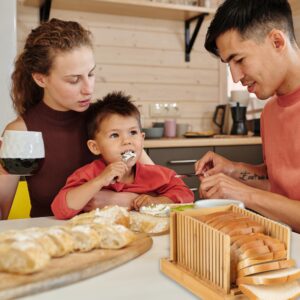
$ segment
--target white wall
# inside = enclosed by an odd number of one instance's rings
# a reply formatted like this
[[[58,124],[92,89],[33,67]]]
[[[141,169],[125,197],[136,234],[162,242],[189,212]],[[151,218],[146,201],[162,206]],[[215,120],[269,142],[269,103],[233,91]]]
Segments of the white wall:
[[[17,10],[16,0],[0,0],[0,18],[1,22],[0,31],[1,42],[0,53],[0,116],[0,135],[4,128],[7,123],[15,118],[15,115],[10,97],[10,77],[13,67],[13,62],[15,58],[16,54],[16,41],[17,37],[16,28],[16,14],[17,16],[16,8]]]

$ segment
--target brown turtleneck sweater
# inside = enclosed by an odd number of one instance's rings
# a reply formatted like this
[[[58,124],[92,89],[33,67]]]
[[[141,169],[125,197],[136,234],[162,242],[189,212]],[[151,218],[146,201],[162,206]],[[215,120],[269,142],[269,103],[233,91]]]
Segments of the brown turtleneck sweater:
[[[95,158],[89,151],[86,144],[87,139],[84,119],[86,114],[81,112],[68,111],[66,112],[56,111],[48,107],[42,101],[22,116],[29,131],[42,131],[45,148],[45,158],[41,168],[38,173],[32,176],[28,176],[27,180],[31,203],[31,217],[51,216],[52,213],[50,205],[58,192],[64,185],[68,176],[72,174],[74,170],[90,162]]]

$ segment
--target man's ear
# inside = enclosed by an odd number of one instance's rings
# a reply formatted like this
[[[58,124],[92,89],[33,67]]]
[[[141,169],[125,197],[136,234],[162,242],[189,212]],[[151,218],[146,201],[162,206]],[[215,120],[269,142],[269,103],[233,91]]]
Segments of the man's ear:
[[[280,51],[284,49],[286,46],[286,35],[280,30],[274,29],[269,33],[269,37],[271,41],[274,48]]]
[[[33,79],[38,86],[42,88],[45,88],[46,84],[45,85],[46,81],[46,75],[39,73],[33,73],[32,76]]]
[[[95,140],[90,139],[90,140],[87,141],[87,145],[90,151],[95,155],[100,155],[101,153],[99,148],[98,145]]]

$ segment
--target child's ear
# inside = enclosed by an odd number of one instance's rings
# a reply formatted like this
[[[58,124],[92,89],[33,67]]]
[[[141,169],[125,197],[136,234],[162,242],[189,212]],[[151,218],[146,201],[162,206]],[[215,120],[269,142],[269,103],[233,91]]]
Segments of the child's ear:
[[[90,140],[87,141],[87,145],[90,151],[95,155],[100,155],[101,153],[99,148],[98,145],[95,140],[90,139]]]
[[[145,132],[141,132],[142,138],[145,139]]]

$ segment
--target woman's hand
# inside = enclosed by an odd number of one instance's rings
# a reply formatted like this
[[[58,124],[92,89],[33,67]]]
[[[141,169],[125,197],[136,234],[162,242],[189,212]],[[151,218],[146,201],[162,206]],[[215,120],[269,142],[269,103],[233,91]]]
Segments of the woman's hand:
[[[150,195],[145,194],[141,194],[143,195],[140,195],[133,200],[133,208],[138,211],[142,206],[148,206],[152,204],[164,204],[173,203],[173,201],[168,198],[163,196],[159,196],[155,197]]]
[[[197,176],[198,174],[201,180],[204,177],[210,176],[215,174],[222,173],[226,174],[230,176],[231,174],[234,170],[234,163],[227,159],[215,153],[216,152],[209,151],[199,160],[195,163],[195,172]]]

